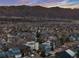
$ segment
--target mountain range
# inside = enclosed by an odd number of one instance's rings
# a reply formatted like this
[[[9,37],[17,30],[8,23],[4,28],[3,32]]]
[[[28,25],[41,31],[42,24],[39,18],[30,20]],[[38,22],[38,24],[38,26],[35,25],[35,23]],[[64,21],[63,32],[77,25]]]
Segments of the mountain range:
[[[21,6],[0,6],[0,16],[8,16],[6,17],[10,16],[23,17],[30,16],[39,17],[43,17],[54,18],[58,18],[71,19],[79,19],[79,9],[72,9],[66,8],[54,7],[48,8],[40,6],[27,6],[23,5]]]

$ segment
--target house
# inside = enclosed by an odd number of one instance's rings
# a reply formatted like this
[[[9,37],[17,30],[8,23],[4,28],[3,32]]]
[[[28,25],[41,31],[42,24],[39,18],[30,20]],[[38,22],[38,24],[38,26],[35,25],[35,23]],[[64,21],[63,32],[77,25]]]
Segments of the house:
[[[4,51],[0,51],[0,58],[7,58],[6,53]]]
[[[8,58],[13,58],[14,56],[14,55],[11,51],[8,51],[4,53],[6,54]]]
[[[55,53],[55,57],[58,58],[74,58],[75,56],[75,52],[69,49],[67,49],[67,50]]]
[[[22,56],[21,53],[20,49],[18,48],[12,48],[10,49],[9,50],[9,54],[11,51],[11,55],[12,53],[15,58],[20,58]]]
[[[50,42],[45,42],[40,45],[41,50],[45,53],[45,56],[48,56],[50,51],[51,51],[51,49]]]
[[[53,49],[57,48],[61,46],[60,40],[59,40],[57,35],[55,34],[51,34],[48,38],[49,42],[50,41],[52,48],[50,49],[55,50]]]
[[[39,43],[34,41],[30,41],[32,42],[28,42],[24,45],[29,46],[33,51],[33,49],[38,50],[39,48]]]
[[[22,56],[21,52],[19,48],[11,48],[7,51],[0,51],[0,58],[20,58]]]
[[[74,33],[72,34],[71,34],[68,36],[71,42],[72,41],[79,41],[79,33]]]
[[[66,49],[68,50],[64,50],[72,57],[74,57],[76,54],[77,53],[69,49]]]

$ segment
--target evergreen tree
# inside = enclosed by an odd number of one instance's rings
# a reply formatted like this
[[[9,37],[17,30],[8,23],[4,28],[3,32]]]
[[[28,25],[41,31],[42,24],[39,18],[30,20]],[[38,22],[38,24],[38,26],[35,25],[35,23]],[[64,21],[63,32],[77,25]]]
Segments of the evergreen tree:
[[[76,55],[77,57],[78,59],[79,57],[79,50],[78,50]]]

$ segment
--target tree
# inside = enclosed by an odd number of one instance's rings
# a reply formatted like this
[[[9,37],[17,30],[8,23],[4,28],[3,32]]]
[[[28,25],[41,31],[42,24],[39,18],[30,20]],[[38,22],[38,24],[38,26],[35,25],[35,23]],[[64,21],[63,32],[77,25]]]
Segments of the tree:
[[[64,34],[60,37],[62,38],[59,38],[59,40],[62,46],[64,44],[66,36]]]
[[[76,54],[76,57],[79,58],[79,49]]]
[[[41,35],[39,31],[40,31],[39,28],[38,26],[36,33],[36,36],[37,40],[35,41],[40,42],[40,35]]]

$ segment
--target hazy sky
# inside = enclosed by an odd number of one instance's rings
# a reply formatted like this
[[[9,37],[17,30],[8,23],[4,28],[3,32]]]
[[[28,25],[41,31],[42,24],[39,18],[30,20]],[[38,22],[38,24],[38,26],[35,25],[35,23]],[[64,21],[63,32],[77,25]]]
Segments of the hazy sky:
[[[79,0],[0,0],[0,4],[1,6],[12,5],[38,5],[46,7],[53,7],[58,6],[66,8],[79,8]]]

